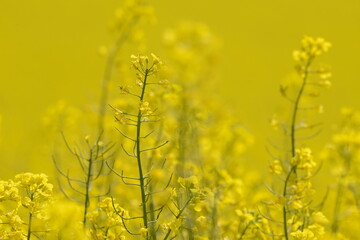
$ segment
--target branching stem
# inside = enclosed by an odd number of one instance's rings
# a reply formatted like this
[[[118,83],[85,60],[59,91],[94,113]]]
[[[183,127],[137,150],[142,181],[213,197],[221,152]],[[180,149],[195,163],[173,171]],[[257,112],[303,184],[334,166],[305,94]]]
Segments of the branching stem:
[[[305,65],[304,72],[302,76],[302,82],[296,98],[294,104],[291,121],[290,137],[291,139],[291,151],[292,155],[291,158],[295,157],[296,153],[296,126],[297,116],[299,108],[299,105],[305,89],[305,87],[307,83],[309,71],[309,68],[312,62],[312,58],[309,58],[309,59]],[[284,235],[286,240],[290,239],[289,238],[288,236],[287,217],[287,203],[285,202],[284,206],[283,207],[283,215]],[[286,202],[287,193],[287,186],[290,178],[293,173],[296,175],[296,167],[292,167],[289,172],[284,183],[283,196],[285,200]]]
[[[145,228],[148,228],[147,209],[146,199],[145,184],[145,180],[142,167],[141,156],[141,130],[142,120],[141,122],[142,117],[142,113],[140,109],[139,109],[137,118],[136,143],[136,153],[137,161],[139,176],[141,194],[141,198],[143,214],[143,223]],[[140,97],[140,102],[144,101],[144,96],[146,88],[146,84],[148,76],[148,70],[146,70],[145,73],[144,78],[143,85]],[[148,239],[148,236],[145,238]]]

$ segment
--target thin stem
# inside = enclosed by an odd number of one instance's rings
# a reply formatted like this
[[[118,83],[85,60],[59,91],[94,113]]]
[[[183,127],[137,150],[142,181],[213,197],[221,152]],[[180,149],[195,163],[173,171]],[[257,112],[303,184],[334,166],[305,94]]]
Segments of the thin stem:
[[[243,230],[239,239],[240,240],[242,240],[245,235],[246,232],[249,228],[252,222],[249,222]]]
[[[32,224],[32,216],[33,218],[31,211],[29,214],[29,222],[28,227],[27,240],[30,240],[32,231],[31,232]]]
[[[302,96],[307,82],[309,69],[310,66],[312,61],[312,58],[310,58],[306,64],[305,66],[304,73],[302,77],[302,83],[296,98],[294,105],[291,122],[291,130],[290,134],[291,140],[291,145],[292,157],[294,157],[296,153],[296,138],[295,134],[296,130],[296,124],[297,116],[299,108],[300,101]]]
[[[289,238],[288,236],[287,219],[287,211],[286,202],[283,207],[283,216],[284,234],[286,240],[290,239]],[[295,166],[291,168],[285,180],[283,194],[284,199],[285,197],[285,202],[286,200],[287,192],[287,188],[289,180],[293,172],[295,173],[296,172],[296,168]]]
[[[340,212],[342,199],[342,195],[344,190],[343,182],[345,178],[348,174],[350,170],[350,167],[351,157],[347,155],[344,156],[345,166],[345,170],[340,176],[338,180],[337,189],[337,193],[336,197],[335,202],[333,217],[333,221],[331,227],[331,229],[333,233],[337,233],[339,230],[339,224],[340,216],[339,218]]]
[[[155,227],[156,225],[155,208],[154,204],[153,195],[151,195],[149,201],[150,220],[151,224],[150,225],[150,230],[151,238],[152,240],[156,240],[157,239]],[[149,188],[150,192],[154,191],[153,190],[153,185],[151,184],[150,183]]]
[[[86,218],[87,212],[90,202],[90,187],[91,183],[92,165],[93,164],[92,157],[92,149],[90,152],[89,165],[87,171],[86,188],[85,198],[84,207],[84,212],[83,221],[84,227],[86,224]]]
[[[300,101],[303,95],[304,90],[307,82],[309,72],[309,68],[312,62],[312,58],[310,57],[305,66],[303,75],[302,76],[302,83],[300,87],[299,91],[295,100],[292,114],[290,130],[291,147],[291,151],[292,155],[291,158],[295,157],[296,153],[296,124]],[[286,240],[290,239],[289,238],[288,236],[287,217],[287,209],[286,202],[283,208],[283,215],[284,235]],[[291,175],[292,175],[293,172],[296,176],[296,167],[292,167],[286,178],[284,186],[283,195],[283,196],[286,200],[287,190],[287,185]]]
[[[105,112],[108,100],[109,91],[109,87],[108,86],[112,76],[114,65],[115,65],[116,57],[121,47],[128,37],[129,33],[130,34],[132,26],[137,24],[139,18],[135,18],[134,21],[133,21],[129,24],[128,31],[125,31],[125,30],[120,33],[113,46],[110,48],[103,75],[102,83],[102,87],[99,105],[99,112],[98,127],[99,135],[103,132],[104,128],[104,120]]]
[[[188,119],[189,113],[187,100],[184,96],[182,99],[182,106],[180,115],[179,119],[180,121],[179,134],[178,139],[179,149],[178,156],[179,162],[176,167],[176,172],[178,177],[183,177],[185,176],[184,171],[184,167],[187,153],[186,152],[187,146],[187,142],[185,141],[189,140],[189,134],[188,123]]]
[[[143,223],[145,228],[148,228],[147,209],[146,199],[145,186],[145,179],[143,173],[141,158],[141,128],[142,120],[141,122],[142,117],[142,113],[140,109],[139,108],[137,119],[136,143],[136,154],[138,167],[140,184],[141,196],[143,215]],[[143,101],[146,88],[146,84],[149,71],[147,69],[145,72],[142,90],[140,98],[140,102],[142,102]],[[148,238],[148,233],[146,238],[147,240]]]
[[[27,240],[30,240],[31,239],[32,229],[32,220],[33,216],[31,210],[29,213],[29,220],[28,227]],[[33,200],[33,194],[30,194],[30,199],[32,203]]]
[[[170,229],[169,229],[163,240],[167,240],[170,235],[172,230]]]
[[[155,183],[151,182],[149,184],[149,195],[148,193],[149,199],[149,204],[150,222],[150,234],[151,240],[157,240],[156,227],[156,222],[157,220],[155,214],[155,208],[154,197],[152,193],[154,193],[154,187]],[[151,162],[148,166],[148,172],[151,172],[151,169],[153,164],[153,160],[151,160]]]
[[[333,233],[337,233],[339,229],[339,215],[341,203],[341,196],[343,191],[342,182],[342,178],[340,178],[338,184],[337,193],[335,201],[334,213],[334,217],[333,222],[331,226],[331,229]]]

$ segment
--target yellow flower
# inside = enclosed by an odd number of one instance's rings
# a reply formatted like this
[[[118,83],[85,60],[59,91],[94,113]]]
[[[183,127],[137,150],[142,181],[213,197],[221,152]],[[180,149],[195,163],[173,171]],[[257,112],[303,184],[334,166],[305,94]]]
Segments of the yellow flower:
[[[311,230],[314,234],[315,232],[316,236],[321,236],[325,234],[325,230],[324,226],[321,225],[317,223],[314,224],[310,225],[309,224],[308,229]]]
[[[7,200],[18,201],[20,197],[19,195],[19,191],[17,187],[18,184],[11,180],[7,180],[9,181],[0,181],[0,202],[3,201]]]
[[[293,200],[292,202],[291,200],[290,206],[295,209],[297,210],[303,208],[304,206],[303,202],[300,200]]]
[[[143,227],[140,229],[140,233],[142,237],[146,238],[148,234],[148,229]]]
[[[316,165],[316,163],[313,158],[312,153],[310,148],[302,148],[296,150],[296,154],[291,160],[291,165],[299,169],[307,170],[307,173],[310,174],[310,172]]]
[[[304,36],[300,50],[295,50],[293,53],[294,60],[303,63],[307,62],[308,60],[320,55],[328,51],[331,46],[332,46],[330,42],[325,41],[325,39],[321,38],[315,38],[307,36]]]
[[[275,160],[271,162],[269,166],[270,172],[271,173],[277,175],[282,173],[283,171],[283,169],[279,160]]]
[[[17,210],[12,210],[12,211],[5,214],[6,220],[7,223],[14,229],[21,229],[24,223],[23,221],[18,214]]]
[[[151,115],[152,113],[149,102],[145,101],[144,101],[140,103],[139,108],[139,109],[143,115]]]
[[[299,230],[297,230],[297,231],[290,234],[293,238],[295,240],[315,240],[315,236],[313,232],[312,231],[308,229],[304,229],[303,231]]]
[[[151,56],[151,61],[150,61],[148,56],[140,55],[131,55],[131,64],[133,68],[137,70],[137,74],[142,76],[146,75],[149,76],[158,72],[163,64],[159,57],[152,53]],[[139,80],[139,76],[138,77]]]
[[[152,59],[153,63],[153,64],[157,65],[159,65],[157,64],[162,65],[162,63],[159,57],[152,53],[151,54]]]
[[[293,52],[293,57],[295,61],[304,62],[307,60],[308,60],[309,57],[305,51],[296,50],[294,51]]]
[[[319,86],[326,88],[331,88],[332,84],[331,81],[327,80],[323,80],[325,81],[320,81],[319,84]]]

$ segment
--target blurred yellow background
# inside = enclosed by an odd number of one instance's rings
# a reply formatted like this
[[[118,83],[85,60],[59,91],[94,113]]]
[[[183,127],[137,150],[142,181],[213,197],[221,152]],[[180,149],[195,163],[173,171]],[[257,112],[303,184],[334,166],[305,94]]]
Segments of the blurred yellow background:
[[[162,55],[163,51],[161,42],[165,30],[184,20],[205,23],[222,41],[221,64],[217,92],[211,93],[221,97],[226,105],[234,106],[242,116],[241,120],[254,135],[256,142],[248,154],[249,159],[256,158],[258,164],[267,162],[268,158],[265,149],[266,139],[272,133],[268,123],[269,118],[288,104],[279,95],[279,84],[293,69],[292,50],[299,47],[299,43],[304,34],[323,37],[334,44],[330,52],[319,60],[332,66],[333,77],[333,88],[323,93],[319,101],[325,105],[325,111],[321,118],[325,120],[324,130],[313,148],[316,154],[327,141],[331,132],[331,127],[339,118],[339,110],[344,106],[360,109],[359,93],[360,87],[359,57],[360,53],[360,0],[347,0],[342,2],[331,0],[302,0],[246,1],[184,0],[178,1],[153,0],[158,21],[156,25],[147,27],[146,35],[149,51]],[[111,42],[107,26],[114,16],[115,9],[122,1],[109,0],[105,1],[87,0],[0,0],[0,77],[1,81],[0,94],[0,144],[1,178],[8,178],[18,171],[41,171],[48,173],[53,171],[50,153],[42,147],[48,143],[43,128],[42,119],[48,107],[63,99],[77,106],[98,101],[104,63],[104,59],[98,56],[98,47]],[[261,165],[261,169],[265,169],[267,165]]]

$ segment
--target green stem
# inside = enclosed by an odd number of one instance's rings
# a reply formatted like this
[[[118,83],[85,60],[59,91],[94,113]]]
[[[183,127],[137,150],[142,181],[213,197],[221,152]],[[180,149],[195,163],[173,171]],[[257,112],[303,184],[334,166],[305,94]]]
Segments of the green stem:
[[[331,226],[331,229],[333,233],[337,233],[339,229],[339,215],[341,202],[342,188],[343,190],[342,183],[342,178],[340,178],[338,182],[337,193],[335,201],[334,213],[333,222]]]
[[[142,206],[143,214],[143,223],[145,228],[148,228],[147,207],[146,200],[145,186],[145,183],[142,166],[141,157],[141,127],[142,123],[141,118],[142,120],[142,114],[140,109],[139,108],[137,119],[136,140],[136,153],[137,161],[139,176],[140,183],[141,197]],[[143,85],[142,90],[140,97],[140,103],[142,103],[144,99],[144,96],[146,88],[148,73],[149,75],[148,69],[146,69],[144,77]],[[148,233],[146,238],[147,240],[148,238]]]
[[[176,172],[178,177],[185,177],[184,171],[184,167],[186,159],[188,149],[186,145],[187,145],[187,141],[189,140],[188,131],[189,131],[188,126],[188,120],[189,122],[188,115],[189,115],[188,104],[185,97],[183,98],[182,99],[182,106],[180,115],[179,119],[180,121],[179,131],[179,135],[178,139],[179,149],[178,156],[179,162],[176,167]]]
[[[110,227],[106,228],[104,239],[108,239],[108,236],[109,228]]]
[[[32,218],[33,216],[31,212],[29,214],[29,222],[28,227],[27,240],[30,240],[31,236],[31,235],[32,229],[31,231],[32,225]]]
[[[333,233],[337,233],[339,230],[339,216],[341,205],[341,199],[343,192],[344,189],[343,182],[345,178],[348,174],[350,170],[351,157],[350,156],[348,153],[350,151],[345,151],[344,157],[343,155],[345,165],[344,167],[344,171],[340,176],[338,180],[337,189],[337,193],[336,197],[335,202],[333,217],[333,221],[331,227],[331,229]]]
[[[167,240],[170,235],[172,230],[170,229],[169,229],[163,240]]]
[[[289,238],[288,236],[287,221],[287,213],[286,202],[283,207],[283,217],[284,235],[286,240],[290,239]],[[287,192],[287,188],[289,180],[292,174],[292,173],[296,171],[296,167],[292,167],[289,172],[285,180],[284,188],[283,193],[284,200],[286,201]]]
[[[310,58],[306,64],[305,67],[304,73],[302,79],[302,83],[298,93],[295,101],[294,104],[293,112],[291,122],[291,130],[290,134],[291,138],[291,147],[292,157],[294,157],[296,153],[296,135],[295,137],[296,125],[297,115],[298,113],[300,101],[302,96],[307,82],[308,76],[309,67],[310,67],[312,60],[312,58]]]
[[[156,240],[157,239],[155,227],[156,225],[155,208],[154,204],[153,195],[151,195],[149,199],[149,203],[150,219],[151,223],[150,226],[150,230],[151,238],[152,240]],[[153,187],[151,183],[149,185],[149,192],[151,192],[153,191]]]
[[[33,215],[31,211],[29,213],[29,220],[28,227],[27,240],[30,240],[32,232],[32,221]],[[34,197],[32,192],[29,196],[32,203]]]
[[[92,165],[93,164],[92,157],[92,149],[90,152],[89,164],[87,173],[86,188],[85,198],[84,205],[84,211],[83,222],[84,226],[86,225],[86,221],[87,221],[86,217],[89,205],[90,205],[90,187],[91,183]]]
[[[311,64],[312,60],[311,56],[305,66],[304,73],[302,77],[302,83],[300,87],[299,91],[296,97],[292,114],[290,130],[291,148],[292,158],[295,157],[296,153],[296,125],[297,117],[299,109],[299,105],[304,92],[308,77],[309,68]],[[287,219],[287,210],[286,203],[283,207],[283,215],[284,235],[286,240],[290,239],[289,238],[288,236]],[[286,178],[283,192],[283,196],[286,202],[287,186],[290,177],[292,173],[297,174],[296,169],[296,167],[292,167]]]
[[[250,226],[252,222],[249,222],[243,230],[239,239],[240,240],[242,240],[245,235],[246,232]]]

